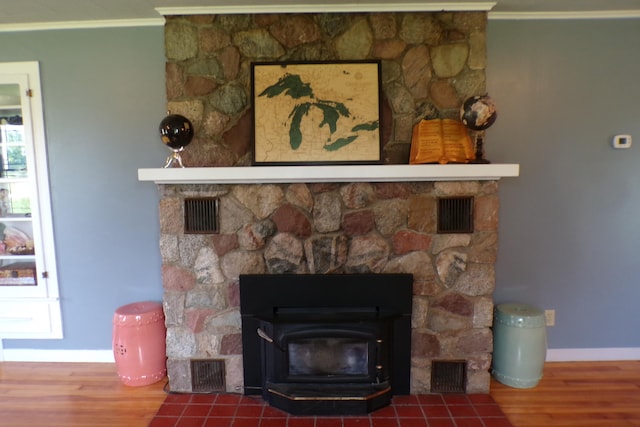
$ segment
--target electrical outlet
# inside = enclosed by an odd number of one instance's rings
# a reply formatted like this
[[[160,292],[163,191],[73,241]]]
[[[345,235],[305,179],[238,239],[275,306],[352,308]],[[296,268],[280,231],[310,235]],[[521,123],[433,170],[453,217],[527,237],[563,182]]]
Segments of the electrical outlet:
[[[545,313],[545,320],[546,326],[554,326],[555,324],[555,310],[545,310],[544,315]]]
[[[612,141],[612,144],[613,148],[618,149],[623,149],[630,148],[632,144],[632,136],[627,134],[623,134],[625,135],[615,135]]]

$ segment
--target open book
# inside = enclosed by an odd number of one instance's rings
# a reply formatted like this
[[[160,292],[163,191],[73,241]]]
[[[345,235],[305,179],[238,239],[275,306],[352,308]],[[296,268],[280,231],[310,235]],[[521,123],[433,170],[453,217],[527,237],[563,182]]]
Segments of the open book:
[[[451,119],[435,119],[431,120],[423,120],[414,126],[412,137],[409,164],[437,163],[444,164],[449,163],[467,163],[475,158],[474,148],[467,129],[462,122]]]

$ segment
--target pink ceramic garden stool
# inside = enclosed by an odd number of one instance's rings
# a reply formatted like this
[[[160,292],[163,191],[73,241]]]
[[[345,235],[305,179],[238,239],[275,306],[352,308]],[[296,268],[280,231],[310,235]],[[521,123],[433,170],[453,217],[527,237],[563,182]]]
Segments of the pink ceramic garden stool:
[[[154,383],[166,377],[166,346],[165,342],[166,332],[162,304],[155,302],[137,302],[120,307],[116,310],[113,320],[113,349],[118,375],[124,384],[130,386],[142,386]]]

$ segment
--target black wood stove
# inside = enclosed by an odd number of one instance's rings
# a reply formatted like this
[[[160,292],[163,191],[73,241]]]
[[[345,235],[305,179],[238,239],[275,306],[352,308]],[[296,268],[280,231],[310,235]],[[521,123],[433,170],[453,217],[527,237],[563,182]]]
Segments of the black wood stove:
[[[412,292],[413,277],[409,274],[356,274],[352,275],[241,275],[240,280],[245,394],[261,394],[271,405],[296,415],[341,415],[364,414],[389,404],[393,395],[410,394],[410,351]]]

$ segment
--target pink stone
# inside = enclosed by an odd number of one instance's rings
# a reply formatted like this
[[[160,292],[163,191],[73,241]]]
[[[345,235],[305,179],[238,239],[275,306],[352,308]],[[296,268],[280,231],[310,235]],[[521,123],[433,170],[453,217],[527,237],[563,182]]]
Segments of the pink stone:
[[[492,351],[493,343],[493,336],[491,330],[488,328],[484,328],[480,329],[473,329],[465,331],[460,331],[456,338],[457,338],[457,342],[456,349],[462,354],[470,354],[487,353]]]
[[[204,328],[205,322],[207,317],[215,313],[214,311],[209,309],[188,309],[185,313],[185,320],[188,327],[192,332],[197,333],[201,332]]]
[[[240,305],[240,293],[239,282],[236,281],[228,285],[228,297],[227,295],[229,306],[232,307],[239,307]]]
[[[407,199],[411,194],[410,184],[406,183],[375,183],[374,187],[377,199],[390,199],[394,198]]]
[[[451,293],[453,294],[448,294],[432,302],[432,306],[440,307],[452,313],[463,316],[471,316],[474,312],[474,305],[472,301],[459,294]]]
[[[199,29],[199,48],[202,53],[209,54],[230,45],[231,41],[231,38],[227,32],[218,28],[211,27]]]
[[[184,92],[183,89],[183,71],[181,67],[177,64],[173,63],[167,63],[165,67],[166,92],[168,101],[173,100],[182,96]]]
[[[444,109],[452,109],[457,107],[460,103],[459,97],[455,88],[447,81],[441,80],[443,81],[438,81],[431,85],[430,92],[430,96],[433,101],[439,108]]]
[[[365,210],[361,211],[351,212],[343,215],[342,228],[345,234],[350,236],[366,234],[375,229],[374,213],[370,210]]]
[[[279,232],[291,233],[301,238],[306,238],[310,236],[312,231],[311,223],[305,214],[299,209],[289,204],[285,204],[276,210],[272,217],[273,220]]]
[[[223,355],[237,355],[242,354],[242,338],[241,334],[231,334],[227,335],[224,335],[221,342],[221,349],[220,353]]]
[[[431,241],[431,236],[427,234],[422,234],[404,230],[396,233],[393,237],[393,249],[396,254],[404,254],[412,251],[421,250],[426,250],[430,247]]]
[[[252,140],[251,132],[252,126],[252,113],[248,111],[241,116],[236,124],[224,134],[222,136],[224,144],[228,148],[239,157],[244,155],[250,151]]]
[[[216,235],[212,235],[211,238],[215,249],[218,256],[221,257],[233,250],[239,247],[237,235],[235,234],[220,234]]]
[[[424,358],[435,357],[440,354],[440,344],[436,335],[430,333],[413,330],[411,339],[412,343],[411,353],[412,357],[419,357]]]
[[[332,191],[338,188],[339,188],[340,184],[327,182],[321,182],[319,183],[310,183],[309,186],[310,191],[315,194],[327,192]]]
[[[240,70],[240,53],[236,47],[229,46],[225,48],[218,54],[218,58],[222,66],[225,79],[232,80],[236,78]]]
[[[476,231],[490,231],[497,230],[499,202],[498,196],[486,196],[484,197],[476,197],[474,203],[475,208],[474,223],[474,227]]]
[[[213,79],[201,76],[189,76],[186,81],[184,88],[186,96],[202,96],[207,95],[214,91],[218,84]]]
[[[404,50],[406,46],[405,42],[401,40],[384,40],[376,43],[373,47],[373,56],[377,58],[384,59],[393,59],[399,56]]]
[[[196,282],[195,275],[190,271],[180,267],[171,265],[163,265],[162,270],[163,286],[165,290],[187,291],[194,288]]]

